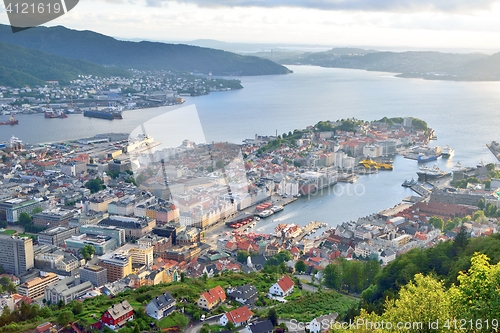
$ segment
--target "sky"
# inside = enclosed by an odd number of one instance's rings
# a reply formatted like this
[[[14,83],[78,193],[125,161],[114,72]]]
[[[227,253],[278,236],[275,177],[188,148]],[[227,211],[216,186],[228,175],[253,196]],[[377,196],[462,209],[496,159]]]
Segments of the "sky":
[[[80,0],[79,4],[67,14],[49,22],[47,26],[60,25],[79,30],[91,30],[119,38],[170,41],[186,41],[198,39],[213,39],[230,42],[302,44],[315,44],[331,46],[352,46],[415,49],[470,51],[500,51],[500,25],[497,20],[500,15],[500,0],[307,0],[185,0],[181,1],[163,0]],[[4,7],[0,6],[0,23],[9,24]]]

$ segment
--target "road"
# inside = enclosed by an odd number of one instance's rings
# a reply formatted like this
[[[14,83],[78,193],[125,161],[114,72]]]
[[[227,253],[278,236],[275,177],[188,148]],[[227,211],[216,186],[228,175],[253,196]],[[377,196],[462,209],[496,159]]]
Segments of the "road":
[[[203,324],[208,323],[206,324],[213,325],[219,323],[220,316],[221,318],[223,314],[219,315],[218,315],[208,318],[204,321],[197,321],[193,323],[189,326],[185,328],[184,332],[189,333],[198,333],[200,330]]]

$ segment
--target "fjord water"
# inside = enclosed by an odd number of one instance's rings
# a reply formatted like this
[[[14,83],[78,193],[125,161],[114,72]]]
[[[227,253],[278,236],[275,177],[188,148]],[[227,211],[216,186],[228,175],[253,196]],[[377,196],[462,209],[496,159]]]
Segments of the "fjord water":
[[[365,120],[375,120],[384,117],[398,117],[411,116],[425,120],[436,132],[438,139],[433,144],[444,146],[449,145],[455,149],[455,154],[448,160],[439,158],[437,162],[426,163],[431,167],[435,163],[444,170],[449,171],[458,160],[465,166],[474,166],[482,161],[486,163],[497,162],[484,144],[500,139],[498,130],[500,121],[497,115],[500,108],[500,82],[461,82],[395,78],[393,74],[357,70],[324,68],[309,66],[289,66],[295,73],[288,75],[245,77],[241,78],[244,89],[236,91],[213,93],[208,96],[187,98],[185,105],[195,104],[206,140],[211,141],[227,141],[237,143],[256,134],[269,135],[279,134],[312,125],[321,120],[334,120],[353,117]],[[310,199],[302,198],[279,213],[259,223],[257,229],[269,231],[276,225],[272,219],[282,222],[304,224],[312,220],[328,222],[331,226],[394,206],[405,197],[412,195],[412,191],[400,186],[404,180],[416,177],[417,161],[396,157],[394,163],[394,171],[360,177],[355,184],[339,184],[329,191]],[[108,132],[129,132],[144,122],[175,107],[124,111],[122,120],[111,121],[72,115],[65,119],[46,119],[41,115],[17,115],[19,126],[0,126],[0,141],[6,141],[12,134],[26,142],[35,143],[80,138]]]

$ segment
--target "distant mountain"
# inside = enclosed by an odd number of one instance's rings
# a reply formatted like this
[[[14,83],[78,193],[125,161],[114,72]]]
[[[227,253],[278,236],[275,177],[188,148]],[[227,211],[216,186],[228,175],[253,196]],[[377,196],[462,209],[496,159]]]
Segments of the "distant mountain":
[[[13,34],[9,26],[0,24],[0,41],[46,52],[69,58],[85,60],[102,65],[128,69],[184,71],[206,73],[210,72],[215,75],[253,75],[282,74],[291,73],[287,68],[268,60],[252,56],[244,56],[224,51],[180,44],[170,44],[155,42],[139,42],[123,41],[91,31],[80,31],[68,29],[62,26],[50,27],[38,27]]]
[[[372,71],[380,71],[397,73],[401,77],[408,77],[443,80],[500,80],[500,53],[489,55],[478,53],[446,53],[429,51],[381,52],[372,50],[352,49],[344,49],[344,52],[339,52],[340,49],[334,49],[325,52],[309,53],[279,61],[285,64],[303,64],[327,67],[361,69]]]
[[[29,49],[20,46],[3,43],[0,43],[0,85],[19,87],[26,85],[31,85],[44,84],[45,81],[52,80],[57,80],[66,85],[71,80],[76,79],[79,74],[102,76],[130,76],[129,72],[125,70],[114,68],[109,68],[81,60],[65,58],[37,50]]]

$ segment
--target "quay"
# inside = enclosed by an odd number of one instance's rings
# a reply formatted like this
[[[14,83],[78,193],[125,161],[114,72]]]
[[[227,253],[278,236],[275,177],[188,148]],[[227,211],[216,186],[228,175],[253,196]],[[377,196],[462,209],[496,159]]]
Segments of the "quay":
[[[500,161],[500,146],[496,141],[492,141],[490,144],[486,144],[486,145],[488,148],[497,159],[498,160]]]
[[[422,186],[422,185],[417,184],[415,185],[410,186],[410,190],[411,189],[415,192],[421,196],[425,197],[426,196],[430,193],[430,191]]]
[[[306,236],[317,231],[319,229],[328,227],[328,224],[323,222],[315,221],[311,221],[311,222],[302,228],[302,232],[296,237],[294,239],[295,243],[300,241]]]

